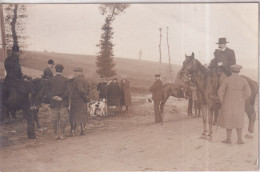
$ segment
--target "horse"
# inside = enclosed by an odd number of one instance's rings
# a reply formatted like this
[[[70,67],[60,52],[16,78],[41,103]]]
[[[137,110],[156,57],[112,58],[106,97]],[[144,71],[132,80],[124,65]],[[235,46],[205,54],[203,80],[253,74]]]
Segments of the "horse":
[[[191,91],[189,87],[189,86],[182,81],[180,80],[178,80],[180,72],[178,72],[176,79],[174,83],[168,83],[163,85],[162,94],[162,100],[160,104],[160,109],[162,114],[163,112],[164,106],[170,96],[172,96],[178,98],[184,98],[188,99],[188,108],[187,112],[190,117],[192,114],[192,108],[193,104],[191,96]],[[200,105],[197,106],[199,107],[196,107],[200,114]]]
[[[180,79],[185,82],[187,79],[187,75],[190,75],[192,79],[196,84],[199,92],[198,97],[199,101],[201,102],[202,108],[203,129],[202,138],[206,138],[207,136],[212,139],[212,116],[213,118],[212,111],[215,110],[219,110],[220,106],[217,99],[217,91],[220,84],[220,79],[219,75],[217,71],[210,71],[204,66],[196,59],[194,58],[194,53],[190,56],[184,55],[187,57],[183,63],[183,66],[181,70]],[[249,84],[251,91],[250,97],[246,100],[245,107],[245,111],[249,119],[248,132],[253,134],[254,130],[254,125],[256,114],[254,107],[256,96],[258,92],[258,86],[257,82],[245,76],[241,76],[246,79]],[[207,118],[208,116],[209,130],[209,134],[207,135]],[[222,72],[222,76],[224,75]]]
[[[186,98],[184,90],[184,87],[178,86],[177,85],[170,83],[166,83],[168,84],[164,84],[162,90],[162,99],[160,105],[160,109],[162,114],[163,113],[163,109],[166,102],[170,96],[172,96],[178,98]]]
[[[38,116],[39,107],[43,97],[47,80],[41,78],[37,78],[39,79],[27,80],[20,79],[18,80],[12,81],[11,86],[10,84],[8,89],[5,83],[1,83],[2,87],[1,88],[2,96],[1,94],[2,104],[2,108],[3,114],[2,112],[3,117],[7,116],[9,111],[13,111],[22,110],[27,120],[28,129],[27,130],[27,134],[29,139],[35,139],[36,137],[34,131],[34,122],[36,122],[38,128],[39,127],[40,127],[39,123]]]

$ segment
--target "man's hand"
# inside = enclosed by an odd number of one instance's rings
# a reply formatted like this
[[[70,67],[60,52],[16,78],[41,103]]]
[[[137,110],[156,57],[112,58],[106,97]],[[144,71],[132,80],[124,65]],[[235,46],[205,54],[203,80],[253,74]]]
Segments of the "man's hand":
[[[52,99],[56,101],[60,101],[59,102],[63,100],[62,98],[58,96],[54,96]]]

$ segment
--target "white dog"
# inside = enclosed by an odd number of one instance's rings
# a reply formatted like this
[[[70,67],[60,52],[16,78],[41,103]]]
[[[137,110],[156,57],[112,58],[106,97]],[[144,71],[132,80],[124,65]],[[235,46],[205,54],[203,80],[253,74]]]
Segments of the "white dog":
[[[92,117],[99,116],[106,116],[107,114],[107,104],[105,99],[104,99],[101,101],[90,102],[88,106],[89,106],[89,112],[90,116],[94,116]]]

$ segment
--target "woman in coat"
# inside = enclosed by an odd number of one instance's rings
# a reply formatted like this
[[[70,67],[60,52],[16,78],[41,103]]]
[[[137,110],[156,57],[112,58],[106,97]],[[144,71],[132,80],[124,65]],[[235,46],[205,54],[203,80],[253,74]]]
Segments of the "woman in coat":
[[[246,99],[250,96],[251,92],[251,90],[248,83],[244,78],[240,77],[238,73],[239,73],[242,66],[238,65],[232,65],[231,68],[232,72],[231,76],[226,78],[221,84],[219,89],[218,92],[219,99],[222,105],[221,108],[219,119],[219,125],[227,130],[227,139],[221,142],[226,143],[231,143],[231,137],[232,129],[236,129],[237,131],[238,139],[237,143],[239,144],[243,144],[242,138],[242,129],[244,126],[244,121],[245,103]]]
[[[132,105],[132,103],[130,91],[130,82],[126,77],[126,75],[121,82],[123,102],[123,105],[126,107],[125,112],[129,111],[128,110],[128,107]]]
[[[79,124],[81,125],[81,135],[85,135],[85,125],[88,119],[87,116],[87,105],[89,94],[89,85],[82,72],[83,72],[82,68],[78,67],[74,69],[74,77],[71,82],[70,90],[69,103],[70,116],[71,130],[72,137],[75,133],[76,125]]]

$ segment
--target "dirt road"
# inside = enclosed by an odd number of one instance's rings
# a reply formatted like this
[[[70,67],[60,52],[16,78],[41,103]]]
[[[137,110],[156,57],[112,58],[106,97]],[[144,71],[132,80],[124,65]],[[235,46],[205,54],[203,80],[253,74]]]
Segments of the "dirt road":
[[[49,135],[39,134],[41,138],[37,140],[29,141],[26,140],[25,143],[17,144],[7,147],[1,148],[0,165],[0,171],[5,172],[40,171],[44,172],[48,171],[90,171],[139,170],[239,170],[258,170],[258,117],[256,123],[254,136],[253,140],[244,138],[245,145],[236,145],[236,134],[233,130],[232,137],[232,145],[227,145],[220,142],[225,138],[225,130],[214,127],[214,135],[212,141],[199,139],[202,129],[202,122],[201,118],[187,117],[185,110],[187,106],[187,101],[171,98],[166,105],[163,125],[153,123],[154,118],[153,113],[152,104],[145,104],[142,98],[135,98],[135,106],[129,114],[125,114],[103,120],[98,120],[92,121],[88,126],[87,134],[84,136],[69,137],[62,141],[56,141]],[[245,115],[245,125],[247,128],[248,120]],[[247,131],[245,127],[244,134]]]

